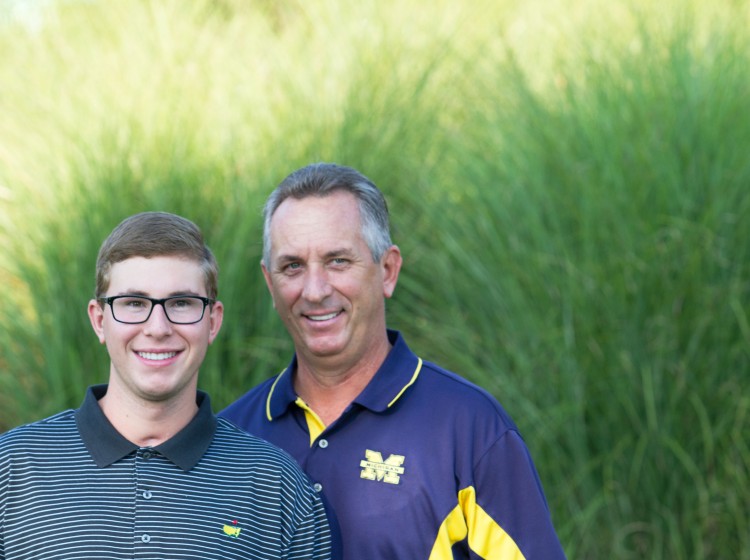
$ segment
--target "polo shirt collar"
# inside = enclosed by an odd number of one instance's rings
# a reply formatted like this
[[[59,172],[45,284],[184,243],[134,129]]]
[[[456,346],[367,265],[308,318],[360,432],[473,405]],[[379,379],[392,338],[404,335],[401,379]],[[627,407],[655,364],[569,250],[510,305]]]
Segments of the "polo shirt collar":
[[[112,464],[138,450],[139,446],[129,441],[116,430],[109,421],[97,401],[106,394],[107,385],[96,385],[89,388],[82,404],[75,414],[77,427],[86,447],[97,466],[103,468]],[[216,430],[217,421],[211,410],[210,399],[206,393],[198,391],[196,399],[199,409],[197,413],[185,428],[168,440],[154,448],[158,452],[184,471],[188,471],[195,466],[208,448]]]
[[[388,337],[392,347],[386,359],[380,367],[371,381],[353,402],[375,412],[383,412],[403,396],[406,390],[418,377],[421,367],[422,361],[410,350],[399,331],[387,330]],[[293,385],[293,373],[296,369],[297,359],[295,354],[288,367],[279,376],[273,385],[267,403],[268,408],[267,413],[274,419],[283,415],[298,398]]]
[[[388,330],[388,336],[392,347],[386,359],[380,367],[371,381],[354,401],[356,403],[364,407],[377,412],[384,412],[399,399],[416,380],[421,370],[422,360],[415,355],[409,348],[399,332]]]

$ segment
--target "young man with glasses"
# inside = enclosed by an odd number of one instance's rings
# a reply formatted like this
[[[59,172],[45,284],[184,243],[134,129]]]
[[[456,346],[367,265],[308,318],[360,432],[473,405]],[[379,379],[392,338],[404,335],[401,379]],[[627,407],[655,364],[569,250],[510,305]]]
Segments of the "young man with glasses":
[[[125,219],[102,244],[96,265],[96,297],[88,303],[88,315],[99,341],[107,347],[111,362],[108,384],[90,387],[81,407],[0,435],[0,560],[92,558],[114,560],[130,558],[187,559],[298,559],[325,560],[337,556],[322,501],[296,463],[275,447],[214,416],[208,396],[197,390],[198,371],[206,352],[221,327],[224,306],[217,299],[217,264],[199,229],[191,221],[169,213],[147,212]]]

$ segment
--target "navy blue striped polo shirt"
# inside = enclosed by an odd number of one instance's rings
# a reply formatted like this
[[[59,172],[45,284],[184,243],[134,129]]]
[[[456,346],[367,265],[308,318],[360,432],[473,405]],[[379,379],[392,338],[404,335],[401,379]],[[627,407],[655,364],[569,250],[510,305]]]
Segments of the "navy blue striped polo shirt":
[[[165,443],[151,448],[141,448],[121,436],[105,417],[97,402],[106,391],[106,385],[90,388],[81,407],[12,430],[0,436],[0,560],[34,560],[121,560],[139,558],[152,560],[329,559],[332,553],[331,535],[323,504],[305,475],[289,456],[275,447],[213,415],[208,396],[199,392],[197,400],[200,409],[189,425]]]

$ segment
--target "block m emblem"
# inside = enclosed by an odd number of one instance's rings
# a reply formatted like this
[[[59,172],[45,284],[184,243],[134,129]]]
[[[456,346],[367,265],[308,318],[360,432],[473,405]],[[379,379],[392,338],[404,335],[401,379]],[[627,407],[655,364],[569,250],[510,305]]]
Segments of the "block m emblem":
[[[375,451],[365,450],[366,459],[360,462],[360,466],[363,469],[360,474],[361,478],[392,484],[399,484],[400,480],[400,475],[404,474],[405,470],[402,466],[405,460],[404,456],[391,454],[387,459],[383,460],[382,453]]]

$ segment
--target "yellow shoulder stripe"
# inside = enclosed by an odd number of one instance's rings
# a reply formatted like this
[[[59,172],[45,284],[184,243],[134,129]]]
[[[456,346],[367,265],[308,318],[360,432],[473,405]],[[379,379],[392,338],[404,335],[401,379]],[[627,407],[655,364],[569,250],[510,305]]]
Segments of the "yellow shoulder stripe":
[[[453,560],[452,546],[468,537],[469,548],[485,560],[525,560],[524,556],[514,541],[476,502],[476,494],[473,486],[460,490],[458,497],[458,504],[448,515],[439,528],[436,540],[428,560]]]

